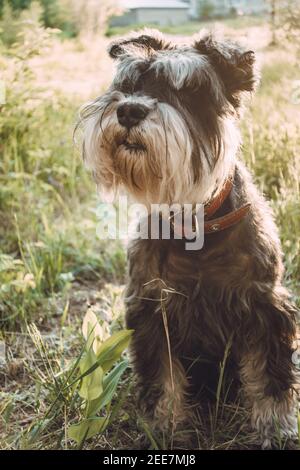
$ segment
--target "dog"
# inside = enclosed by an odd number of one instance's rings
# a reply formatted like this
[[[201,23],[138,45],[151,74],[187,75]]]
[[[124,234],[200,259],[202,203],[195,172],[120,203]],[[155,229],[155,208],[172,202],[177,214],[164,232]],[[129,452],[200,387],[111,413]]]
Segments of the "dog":
[[[213,394],[212,383],[226,351],[230,351],[228,362],[251,414],[251,421],[261,438],[263,448],[271,447],[279,426],[283,438],[292,438],[297,432],[295,384],[296,372],[292,359],[296,329],[296,311],[282,282],[284,272],[280,242],[270,207],[253,183],[252,178],[239,157],[241,140],[238,125],[245,98],[255,90],[259,79],[254,52],[229,41],[219,40],[211,33],[201,33],[185,44],[172,44],[159,31],[145,30],[109,44],[109,54],[117,63],[116,73],[109,89],[99,98],[83,107],[80,118],[83,129],[83,156],[97,184],[106,191],[124,189],[137,201],[151,210],[151,204],[204,204],[204,247],[195,251],[186,250],[184,237],[180,239],[134,239],[128,247],[129,271],[125,297],[127,327],[134,330],[130,350],[132,362],[137,379],[138,403],[149,420],[160,430],[168,429],[171,421],[176,430],[190,421],[195,399],[203,402],[203,397]]]

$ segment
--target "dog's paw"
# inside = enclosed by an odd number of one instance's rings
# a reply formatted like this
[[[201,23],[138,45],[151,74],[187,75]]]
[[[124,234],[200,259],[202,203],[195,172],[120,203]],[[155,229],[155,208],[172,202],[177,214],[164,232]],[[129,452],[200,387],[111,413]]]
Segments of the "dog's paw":
[[[267,399],[256,403],[253,408],[252,417],[252,427],[257,430],[261,438],[261,448],[264,449],[280,448],[284,446],[288,440],[292,441],[298,438],[298,427],[296,406],[287,406],[287,402],[277,402],[273,399]]]

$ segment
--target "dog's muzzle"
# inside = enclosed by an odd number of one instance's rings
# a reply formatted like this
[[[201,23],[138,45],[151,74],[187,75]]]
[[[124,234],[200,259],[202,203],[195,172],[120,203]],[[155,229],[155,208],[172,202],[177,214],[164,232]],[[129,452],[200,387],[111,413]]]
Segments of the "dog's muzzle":
[[[133,127],[138,125],[142,120],[144,120],[149,112],[149,108],[139,103],[123,103],[118,106],[117,111],[117,115],[118,121],[120,125],[129,129]]]

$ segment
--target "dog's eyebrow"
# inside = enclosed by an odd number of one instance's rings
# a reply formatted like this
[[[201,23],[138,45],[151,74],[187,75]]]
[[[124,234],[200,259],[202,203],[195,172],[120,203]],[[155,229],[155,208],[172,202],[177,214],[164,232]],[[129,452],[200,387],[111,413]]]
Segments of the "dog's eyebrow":
[[[124,89],[128,92],[133,92],[137,85],[142,80],[145,75],[149,70],[153,61],[149,59],[133,58],[128,56],[122,60],[119,64],[117,69],[117,73],[114,80],[114,86],[119,89],[123,90]]]
[[[154,70],[157,76],[164,76],[170,85],[171,86],[178,90],[185,88],[203,85],[205,83],[209,84],[212,71],[210,63],[206,57],[192,51],[182,51],[178,50],[171,54],[166,55],[162,53],[157,54],[157,55],[149,67]]]

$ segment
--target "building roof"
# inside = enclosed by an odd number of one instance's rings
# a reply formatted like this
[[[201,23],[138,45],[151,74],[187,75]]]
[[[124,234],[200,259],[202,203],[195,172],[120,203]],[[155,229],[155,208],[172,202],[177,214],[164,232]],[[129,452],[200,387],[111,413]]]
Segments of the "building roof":
[[[121,5],[128,10],[129,9],[150,9],[155,8],[155,9],[159,8],[164,9],[189,9],[189,4],[182,1],[172,0],[121,0]]]

